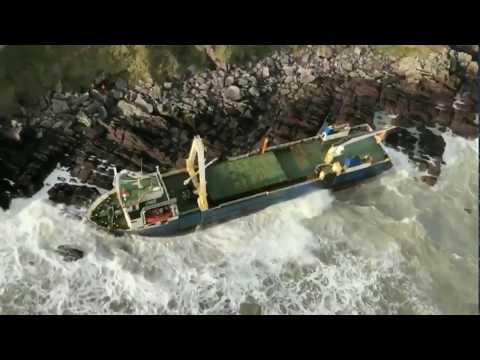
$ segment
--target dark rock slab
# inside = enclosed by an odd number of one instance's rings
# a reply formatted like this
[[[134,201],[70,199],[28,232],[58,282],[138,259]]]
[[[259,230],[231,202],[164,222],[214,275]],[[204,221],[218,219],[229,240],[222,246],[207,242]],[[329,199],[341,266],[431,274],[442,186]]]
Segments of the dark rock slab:
[[[81,250],[73,247],[69,245],[59,245],[55,251],[55,252],[62,256],[64,261],[69,262],[71,262],[79,260],[84,257],[84,251]]]
[[[61,203],[67,205],[73,205],[84,208],[89,206],[100,194],[96,188],[85,186],[79,185],[75,185],[64,183],[57,183],[48,191],[49,199],[56,203]]]

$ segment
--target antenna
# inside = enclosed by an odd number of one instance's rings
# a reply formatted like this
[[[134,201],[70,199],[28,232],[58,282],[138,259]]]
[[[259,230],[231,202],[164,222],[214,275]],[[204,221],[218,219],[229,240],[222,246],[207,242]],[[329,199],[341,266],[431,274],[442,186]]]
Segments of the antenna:
[[[141,157],[141,162],[140,171],[142,175],[143,173],[143,157]]]

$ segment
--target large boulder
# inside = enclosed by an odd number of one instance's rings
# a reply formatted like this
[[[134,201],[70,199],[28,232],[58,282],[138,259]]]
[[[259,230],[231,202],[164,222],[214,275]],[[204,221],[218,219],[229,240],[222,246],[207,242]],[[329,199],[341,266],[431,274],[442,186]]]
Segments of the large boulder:
[[[67,112],[69,111],[69,107],[67,101],[53,98],[55,99],[52,99],[52,110],[53,112],[58,114],[59,113]]]
[[[465,137],[470,138],[474,138],[478,136],[478,126],[473,125],[468,123],[461,119],[457,118],[455,118],[451,123],[450,127],[455,134]]]
[[[239,87],[235,86],[236,85],[231,85],[225,90],[224,94],[226,98],[230,100],[237,101],[241,99],[241,95]]]
[[[120,100],[117,105],[117,109],[119,110],[120,114],[126,117],[141,117],[145,115],[144,111],[138,107],[123,100]]]
[[[84,208],[89,206],[100,194],[96,188],[86,186],[74,185],[66,183],[57,183],[48,191],[49,199],[56,203],[61,203],[67,205],[73,205]]]
[[[142,110],[147,113],[151,114],[153,111],[153,105],[152,105],[147,102],[139,95],[137,95],[137,97],[135,101],[135,105]]]
[[[84,257],[84,252],[81,250],[68,245],[59,245],[55,251],[55,252],[62,256],[64,261],[69,262],[76,261]]]

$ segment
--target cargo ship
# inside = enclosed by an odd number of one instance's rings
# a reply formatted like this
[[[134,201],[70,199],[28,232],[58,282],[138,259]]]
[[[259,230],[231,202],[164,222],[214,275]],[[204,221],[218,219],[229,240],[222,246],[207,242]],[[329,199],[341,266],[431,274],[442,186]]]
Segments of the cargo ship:
[[[201,137],[195,135],[184,168],[161,173],[157,167],[155,172],[146,174],[142,172],[114,171],[113,189],[94,201],[87,213],[87,220],[101,227],[116,233],[134,233],[146,236],[171,236],[194,230],[200,225],[211,225],[258,211],[276,203],[289,200],[318,189],[335,189],[347,186],[377,175],[392,167],[392,162],[381,144],[391,127],[375,130],[368,124],[353,126],[348,124],[330,125],[325,122],[316,136],[268,147],[268,138],[264,138],[259,148],[246,154],[221,160],[216,158],[206,163],[205,148]]]

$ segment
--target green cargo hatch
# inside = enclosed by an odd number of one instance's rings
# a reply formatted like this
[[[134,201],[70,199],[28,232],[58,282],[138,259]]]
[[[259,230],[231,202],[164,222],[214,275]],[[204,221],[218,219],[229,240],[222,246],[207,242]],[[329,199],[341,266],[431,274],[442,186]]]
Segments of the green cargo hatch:
[[[207,189],[209,197],[214,201],[218,201],[237,197],[241,195],[256,192],[274,184],[277,184],[288,180],[288,179],[274,153],[268,152],[260,155],[255,155],[235,160],[214,164],[206,169]]]

